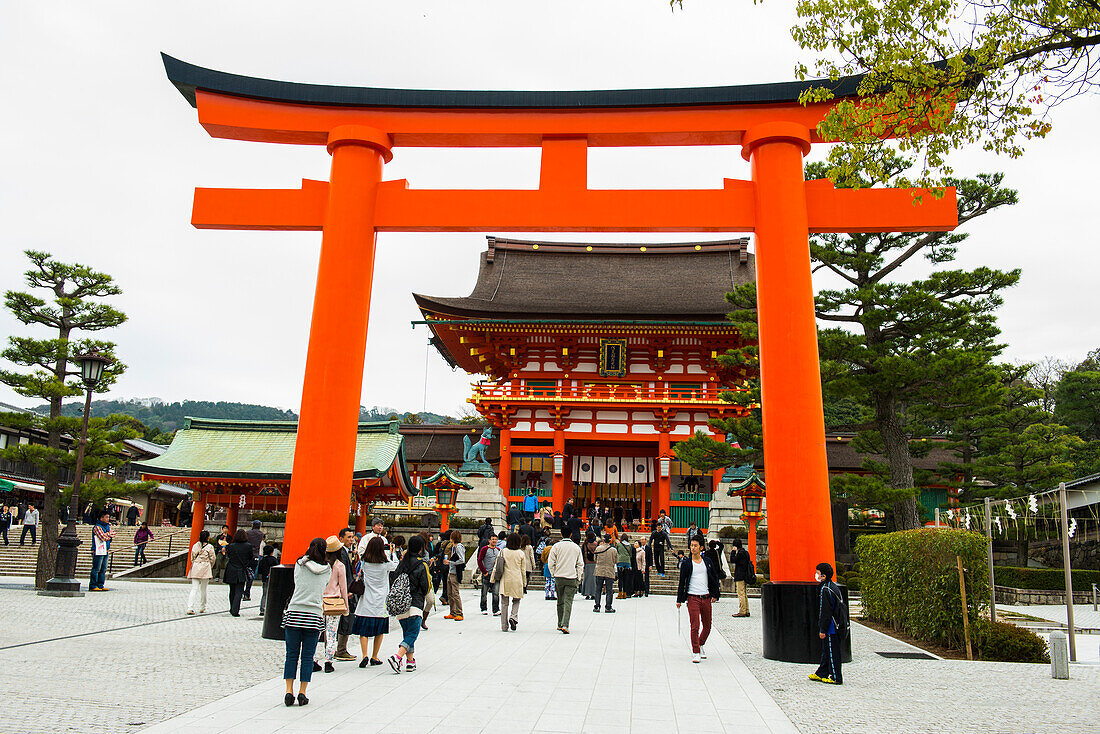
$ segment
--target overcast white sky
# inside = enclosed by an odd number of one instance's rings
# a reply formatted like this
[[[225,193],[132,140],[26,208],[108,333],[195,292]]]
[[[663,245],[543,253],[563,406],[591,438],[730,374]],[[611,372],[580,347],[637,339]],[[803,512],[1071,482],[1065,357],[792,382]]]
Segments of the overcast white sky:
[[[110,335],[129,369],[109,396],[241,401],[298,409],[320,233],[199,231],[188,225],[194,186],[295,188],[302,178],[328,179],[329,157],[322,147],[280,146],[211,139],[164,74],[158,52],[227,72],[302,82],[419,88],[564,89],[701,86],[789,80],[800,52],[788,36],[793,17],[789,2],[687,0],[683,11],[671,12],[666,0],[558,2],[448,0],[385,2],[41,2],[5,3],[0,11],[0,290],[22,289],[23,249],[45,249],[64,261],[79,261],[112,274],[125,292],[117,301],[130,320]],[[1095,186],[1097,97],[1076,100],[1058,111],[1050,139],[1032,144],[1024,160],[998,160],[976,152],[955,160],[960,173],[1003,169],[1022,202],[974,223],[958,264],[1024,269],[1022,283],[1008,293],[1000,318],[1010,359],[1079,358],[1100,344],[1095,316],[1097,245]],[[471,379],[426,351],[427,331],[408,324],[419,316],[410,294],[466,295],[475,281],[482,234],[382,234],[379,243],[362,404],[455,414],[463,407]],[[591,150],[589,184],[594,187],[720,187],[722,177],[749,177],[736,148]],[[384,177],[407,178],[413,187],[535,187],[538,179],[537,151],[397,149]],[[0,337],[27,332],[5,312],[0,317]],[[0,386],[0,400],[28,406],[32,402]],[[623,234],[599,239],[662,239]]]

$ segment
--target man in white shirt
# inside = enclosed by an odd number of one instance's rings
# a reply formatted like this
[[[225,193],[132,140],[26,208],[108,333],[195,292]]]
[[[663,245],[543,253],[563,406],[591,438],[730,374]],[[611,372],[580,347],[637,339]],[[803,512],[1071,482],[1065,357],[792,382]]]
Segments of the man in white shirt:
[[[360,558],[365,551],[367,545],[373,537],[378,537],[382,538],[384,544],[386,545],[385,552],[387,560],[391,560],[391,555],[388,543],[382,533],[384,529],[384,525],[383,520],[379,517],[375,517],[372,522],[371,532],[363,536],[357,547],[357,552]]]
[[[20,541],[20,546],[24,545],[24,540],[29,531],[31,537],[31,541],[32,545],[36,544],[36,537],[37,527],[39,520],[39,513],[37,509],[34,505],[29,505],[25,513],[23,520],[23,524]]]
[[[563,540],[552,546],[546,562],[554,579],[557,592],[557,606],[558,628],[563,634],[567,635],[574,595],[576,594],[579,582],[583,577],[584,563],[582,550],[573,539],[571,529],[567,527],[562,529]]]

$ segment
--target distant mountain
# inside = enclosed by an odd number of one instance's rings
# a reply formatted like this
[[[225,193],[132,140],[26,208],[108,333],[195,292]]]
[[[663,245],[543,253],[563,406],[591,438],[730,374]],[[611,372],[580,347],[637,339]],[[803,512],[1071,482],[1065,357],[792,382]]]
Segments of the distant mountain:
[[[155,398],[142,398],[126,400],[92,400],[92,417],[104,417],[111,414],[121,414],[133,416],[149,427],[163,433],[170,433],[181,427],[185,417],[236,420],[297,420],[298,416],[294,411],[266,406],[233,402],[189,401],[167,403]],[[382,421],[395,415],[403,421],[430,423],[451,423],[458,422],[453,418],[428,412],[417,413],[407,412],[401,413],[391,408],[378,406],[367,408],[360,406],[360,421]],[[74,401],[63,405],[62,414],[69,416],[81,416],[82,402]],[[41,405],[32,409],[41,414],[48,414],[49,405]]]

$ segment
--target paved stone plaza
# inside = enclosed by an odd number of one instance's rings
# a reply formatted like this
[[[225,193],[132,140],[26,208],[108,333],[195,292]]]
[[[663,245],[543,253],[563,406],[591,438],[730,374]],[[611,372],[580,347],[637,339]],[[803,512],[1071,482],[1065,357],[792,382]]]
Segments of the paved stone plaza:
[[[913,652],[913,648],[861,626],[855,626],[855,661],[845,668],[846,686],[834,687],[808,682],[810,667],[762,660],[758,601],[749,620],[729,618],[735,606],[726,599],[715,607],[716,629],[703,665],[691,665],[686,640],[670,597],[620,600],[615,615],[594,614],[580,598],[568,637],[554,631],[554,605],[535,592],[525,597],[518,633],[501,634],[497,619],[478,615],[473,591],[465,595],[470,614],[462,624],[435,618],[419,642],[419,671],[395,676],[387,666],[362,671],[353,663],[339,663],[335,674],[315,674],[308,708],[282,706],[282,643],[261,640],[253,601],[238,620],[227,616],[227,588],[213,584],[207,616],[185,617],[186,584],[113,582],[111,592],[73,600],[39,597],[26,588],[27,579],[0,578],[0,612],[8,622],[0,631],[0,689],[26,705],[6,707],[0,719],[0,732],[230,732],[321,731],[392,732],[444,731],[453,734],[482,731],[609,732],[845,732],[1071,732],[1091,730],[1100,719],[1100,665],[1073,665],[1071,681],[1052,681],[1048,666],[882,658],[877,652]],[[399,638],[391,633],[383,649],[388,653]]]
[[[880,656],[877,652],[916,652],[916,648],[859,624],[853,625],[853,663],[844,666],[844,687],[825,686],[806,679],[813,666],[798,666],[763,659],[760,654],[761,627],[758,599],[750,599],[751,618],[731,619],[732,608],[716,616],[716,624],[766,690],[803,733],[810,734],[926,734],[933,731],[982,734],[1028,734],[1096,731],[1100,723],[1100,664],[1072,665],[1070,681],[1051,679],[1050,665],[942,660],[891,659]]]

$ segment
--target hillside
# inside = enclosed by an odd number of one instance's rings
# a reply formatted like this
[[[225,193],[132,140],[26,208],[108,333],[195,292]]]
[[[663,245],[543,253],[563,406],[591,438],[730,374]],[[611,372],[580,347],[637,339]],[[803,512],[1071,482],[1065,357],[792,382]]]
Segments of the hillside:
[[[92,400],[92,417],[104,417],[111,414],[121,414],[133,416],[158,433],[169,434],[180,428],[185,417],[237,420],[296,420],[298,416],[294,411],[259,405],[233,402],[185,401],[169,403],[151,399],[133,399],[129,400]],[[412,422],[439,423],[457,422],[453,418],[427,412],[417,414],[409,412],[400,413],[390,408],[375,406],[371,408],[360,407],[360,419],[364,421],[384,420],[393,415]],[[76,401],[63,404],[63,414],[69,416],[80,416],[83,403]],[[48,404],[33,407],[34,412],[45,414],[49,411]]]

